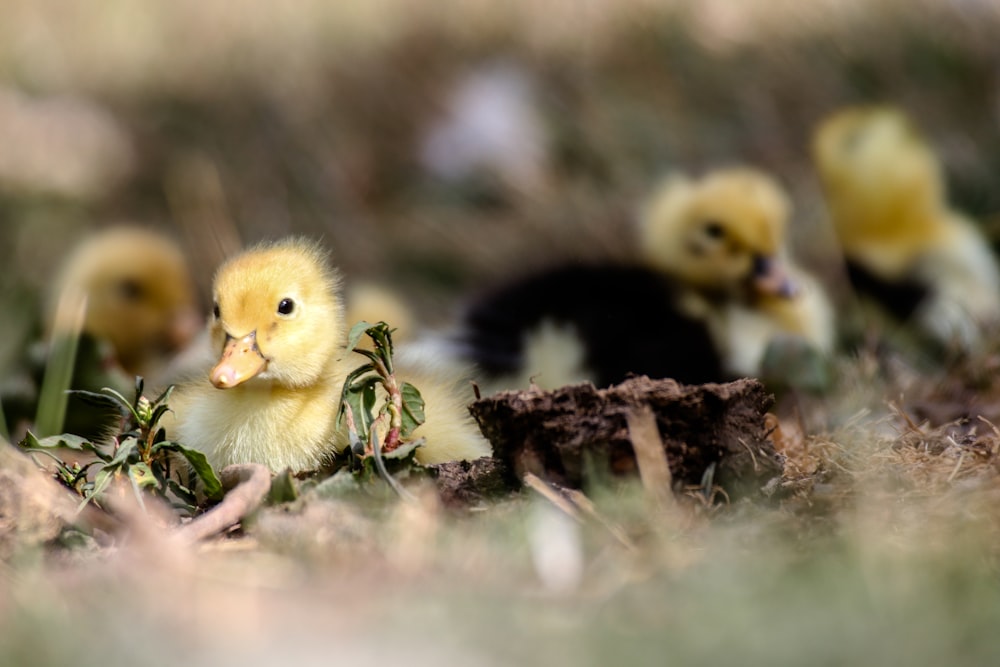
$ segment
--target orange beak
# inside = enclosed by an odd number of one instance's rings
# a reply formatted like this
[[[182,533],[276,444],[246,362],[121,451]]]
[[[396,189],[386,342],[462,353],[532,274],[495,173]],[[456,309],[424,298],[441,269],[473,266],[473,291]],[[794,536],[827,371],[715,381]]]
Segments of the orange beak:
[[[755,258],[752,281],[753,286],[759,294],[769,296],[775,296],[783,298],[792,298],[798,294],[798,287],[786,272],[782,263],[773,257],[765,256],[759,256]]]
[[[250,379],[265,370],[268,362],[261,354],[255,339],[256,333],[252,332],[239,339],[228,337],[220,359],[216,366],[210,372],[209,379],[215,387],[221,389],[232,388]]]

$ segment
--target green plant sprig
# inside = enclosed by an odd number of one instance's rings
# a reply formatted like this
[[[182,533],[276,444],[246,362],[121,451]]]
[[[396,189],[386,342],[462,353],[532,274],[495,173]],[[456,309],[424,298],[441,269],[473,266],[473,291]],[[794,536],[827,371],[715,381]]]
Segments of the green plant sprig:
[[[400,383],[396,377],[392,358],[394,349],[389,325],[382,321],[373,325],[363,321],[354,325],[349,333],[347,348],[365,357],[368,361],[348,374],[342,390],[336,425],[338,429],[346,422],[351,444],[350,451],[352,456],[361,458],[371,455],[380,476],[401,496],[408,495],[386,469],[382,454],[395,451],[425,419],[423,399],[416,387],[407,382]],[[358,343],[365,334],[373,341],[373,351],[358,347]],[[384,441],[379,442],[379,430],[387,426]],[[379,405],[378,387],[385,391],[385,397]]]
[[[158,423],[169,409],[168,401],[173,388],[169,387],[152,402],[143,395],[143,379],[137,376],[135,396],[131,401],[114,389],[105,387],[99,392],[75,391],[79,395],[100,402],[112,401],[122,414],[122,431],[105,443],[97,444],[71,434],[38,438],[29,432],[19,445],[26,450],[47,455],[56,462],[55,478],[83,497],[80,508],[91,502],[100,503],[102,495],[114,479],[126,479],[140,505],[144,506],[143,491],[167,500],[177,507],[194,513],[197,503],[196,486],[199,482],[206,498],[217,501],[222,495],[222,484],[203,453],[166,439],[166,432]],[[77,463],[67,463],[51,450],[64,448],[93,455],[98,459],[82,466]],[[181,455],[190,465],[190,470],[178,470],[173,464],[176,455]],[[96,465],[97,471],[91,481],[88,472]]]

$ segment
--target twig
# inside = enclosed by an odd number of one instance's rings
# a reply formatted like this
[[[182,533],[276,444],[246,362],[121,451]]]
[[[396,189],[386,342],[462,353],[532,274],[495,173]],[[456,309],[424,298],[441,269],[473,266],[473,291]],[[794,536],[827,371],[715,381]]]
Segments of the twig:
[[[672,476],[653,410],[647,403],[628,410],[626,416],[629,434],[635,455],[642,484],[647,493],[659,507],[671,507],[675,502],[672,490]]]
[[[636,549],[635,545],[627,536],[621,528],[613,524],[599,513],[589,498],[579,490],[557,488],[551,485],[532,473],[528,472],[524,474],[523,484],[535,491],[567,515],[580,523],[584,522],[584,515],[606,529],[618,542],[631,551]]]
[[[524,476],[523,483],[527,486],[535,491],[548,500],[559,509],[576,520],[582,522],[582,519],[576,505],[562,494],[533,473],[527,472]]]
[[[216,534],[236,524],[260,506],[264,500],[270,488],[271,476],[267,467],[259,464],[237,464],[228,466],[220,472],[220,478],[225,488],[229,489],[222,502],[211,510],[178,529],[175,536],[182,541],[192,543]]]
[[[964,462],[966,451],[963,449],[960,453],[959,458],[954,468],[951,473],[947,479],[947,483],[951,483],[957,475],[960,469]]]
[[[927,435],[920,426],[916,424],[900,405],[893,401],[889,401],[888,405],[898,416],[902,418],[910,430],[922,436]]]

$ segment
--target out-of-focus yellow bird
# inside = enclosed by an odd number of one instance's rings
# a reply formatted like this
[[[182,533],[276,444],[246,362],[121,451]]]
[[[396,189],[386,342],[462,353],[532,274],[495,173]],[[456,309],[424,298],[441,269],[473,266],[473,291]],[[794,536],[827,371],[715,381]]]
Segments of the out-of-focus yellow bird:
[[[107,385],[131,396],[135,375],[156,377],[179,350],[186,346],[201,326],[192,281],[183,252],[175,241],[162,233],[136,226],[116,226],[94,233],[73,249],[60,267],[47,297],[45,323],[47,340],[79,336],[70,388],[96,392]],[[118,413],[70,397],[63,430],[87,437],[98,437],[104,434]],[[36,396],[11,401],[3,400],[9,422],[13,428],[33,419]],[[49,359],[42,353],[39,366],[44,366]],[[41,368],[34,381],[41,382]]]
[[[985,331],[1000,321],[1000,275],[995,258],[975,223],[948,206],[940,162],[908,116],[898,109],[884,106],[846,108],[828,117],[816,129],[811,150],[820,175],[832,223],[841,243],[851,280],[858,292],[901,321],[913,323],[926,337],[940,345],[970,351],[982,341]]]
[[[696,383],[760,374],[767,350],[785,339],[797,341],[819,356],[829,354],[834,344],[833,311],[819,283],[792,264],[784,243],[790,205],[782,189],[771,177],[756,169],[736,167],[715,171],[698,180],[673,175],[656,188],[643,206],[639,217],[639,265],[599,264],[562,266],[507,284],[475,301],[466,313],[458,343],[459,354],[475,363],[490,380],[486,386],[504,388],[524,386],[530,376],[541,386],[551,386],[588,379],[601,386],[619,382],[632,373]]]

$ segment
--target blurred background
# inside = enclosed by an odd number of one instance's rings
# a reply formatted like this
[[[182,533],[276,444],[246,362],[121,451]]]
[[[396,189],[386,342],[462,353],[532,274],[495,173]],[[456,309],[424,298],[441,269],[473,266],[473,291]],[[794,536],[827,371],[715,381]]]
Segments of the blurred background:
[[[241,245],[294,233],[323,239],[349,278],[373,279],[395,287],[418,306],[425,324],[448,323],[459,295],[534,266],[566,258],[628,256],[633,244],[631,221],[639,199],[656,179],[671,170],[698,171],[742,161],[772,170],[791,191],[795,205],[792,239],[806,266],[821,264],[829,252],[817,179],[807,154],[810,131],[825,114],[849,102],[878,101],[900,105],[915,117],[944,161],[955,205],[986,222],[1000,209],[999,166],[1000,6],[985,1],[673,1],[621,0],[411,3],[400,0],[332,3],[306,0],[287,6],[261,2],[236,8],[222,0],[87,3],[3,0],[0,9],[0,276],[7,314],[1,360],[9,357],[34,320],[32,310],[65,251],[92,230],[122,221],[169,229],[186,245],[203,299],[216,263]]]

